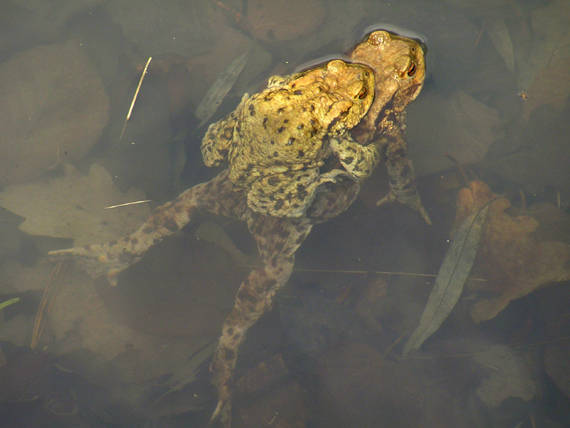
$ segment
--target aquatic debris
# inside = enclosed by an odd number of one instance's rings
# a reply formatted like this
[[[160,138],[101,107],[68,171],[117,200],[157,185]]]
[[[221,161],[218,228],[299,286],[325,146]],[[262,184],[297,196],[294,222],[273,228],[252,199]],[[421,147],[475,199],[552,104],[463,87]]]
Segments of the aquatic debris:
[[[426,339],[436,332],[454,308],[462,293],[465,283],[468,278],[476,256],[482,232],[487,216],[489,205],[487,204],[467,217],[459,227],[452,243],[446,254],[418,326],[405,344],[403,354],[405,355],[412,351],[419,349]]]
[[[491,345],[486,351],[473,354],[473,360],[485,369],[490,369],[477,388],[476,393],[480,400],[489,407],[496,408],[507,399],[516,397],[528,403],[538,394],[537,376],[532,368],[535,364],[530,353],[526,353],[501,344]]]
[[[116,209],[103,209],[112,201],[135,201],[147,199],[142,191],[133,189],[122,192],[115,184],[112,177],[102,165],[92,164],[87,175],[82,174],[73,166],[65,164],[62,169],[64,175],[26,184],[6,186],[0,194],[0,206],[26,219],[17,227],[25,233],[59,238],[74,239],[75,244],[82,245],[98,242],[105,239],[115,239],[127,230],[133,231],[150,212],[150,208],[144,204]]]
[[[228,67],[221,73],[213,84],[208,90],[196,109],[195,115],[200,121],[198,128],[204,126],[217,110],[229,91],[234,85],[245,66],[249,55],[249,51],[235,58]]]
[[[0,302],[0,310],[19,302],[20,300],[20,298],[19,297],[15,297],[2,302]]]
[[[513,45],[510,33],[504,19],[489,19],[486,23],[487,33],[493,45],[505,63],[506,67],[511,73],[514,72],[515,66],[515,57]]]
[[[122,138],[126,129],[127,123],[130,119],[136,101],[143,81],[148,71],[149,65],[153,57],[149,57],[143,70],[141,75],[136,89],[131,103],[120,134],[119,140],[122,140]]]
[[[570,16],[570,3],[565,0],[554,0],[545,6],[534,9],[530,15],[530,30],[533,35],[530,45],[525,48],[529,51],[527,55],[520,54],[517,58],[518,74],[517,82],[520,90],[524,90],[528,94],[528,98],[523,107],[522,117],[525,121],[529,120],[533,111],[544,105],[550,105],[555,111],[562,112],[570,94],[570,81],[568,77],[568,68],[570,64],[570,30],[568,24]]]
[[[114,209],[116,208],[129,206],[142,204],[145,203],[151,202],[151,200],[147,199],[143,199],[145,200],[141,200],[124,203],[108,206],[107,206],[102,209]]]
[[[103,82],[87,53],[87,49],[76,38],[60,43],[40,46],[14,54],[0,64],[0,82],[7,82],[0,90],[0,116],[2,120],[2,131],[0,135],[0,187],[10,184],[25,183],[59,167],[64,162],[76,162],[83,158],[98,141],[108,121],[110,104]]]

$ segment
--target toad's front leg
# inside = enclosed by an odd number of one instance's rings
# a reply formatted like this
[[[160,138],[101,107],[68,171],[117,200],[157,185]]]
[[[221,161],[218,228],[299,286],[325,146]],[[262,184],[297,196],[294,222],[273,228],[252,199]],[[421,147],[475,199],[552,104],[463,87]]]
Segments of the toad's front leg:
[[[253,270],[242,283],[236,295],[234,306],[223,325],[222,332],[210,369],[213,377],[213,382],[218,391],[218,402],[211,418],[211,422],[218,421],[225,427],[229,427],[231,423],[231,406],[232,382],[239,349],[245,339],[248,329],[265,313],[271,308],[274,295],[282,286],[286,284],[292,272],[294,264],[294,254],[309,233],[312,227],[308,219],[288,219],[265,216],[252,213],[248,221],[249,228],[256,240],[263,265]]]
[[[390,189],[389,193],[377,202],[378,206],[391,202],[397,201],[417,211],[427,224],[431,225],[431,220],[421,201],[421,199],[416,187],[414,169],[411,161],[407,155],[407,145],[402,135],[398,134],[390,138],[379,140],[382,147],[381,151],[383,155],[390,181],[389,180]]]
[[[349,137],[335,138],[330,140],[330,148],[337,157],[344,168],[348,173],[356,179],[361,179],[370,176],[380,159],[380,154],[377,145],[373,143],[365,146],[353,140]]]
[[[139,260],[149,248],[181,229],[189,223],[197,210],[204,210],[225,216],[241,217],[245,209],[245,196],[236,189],[227,177],[227,170],[222,172],[210,181],[193,186],[182,193],[174,200],[157,207],[149,218],[133,233],[118,240],[100,244],[96,244],[61,250],[51,251],[47,254],[54,260],[69,259],[74,259],[85,269],[90,276],[95,277],[106,275],[111,284],[116,285],[118,274]]]

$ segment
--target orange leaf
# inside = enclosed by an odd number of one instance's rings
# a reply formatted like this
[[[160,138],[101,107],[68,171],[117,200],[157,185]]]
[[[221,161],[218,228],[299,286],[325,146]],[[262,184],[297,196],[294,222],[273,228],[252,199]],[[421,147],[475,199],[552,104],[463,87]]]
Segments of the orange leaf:
[[[564,242],[540,240],[535,232],[539,225],[535,218],[523,215],[513,216],[505,211],[512,206],[507,199],[495,196],[484,182],[472,181],[468,187],[461,190],[458,196],[456,221],[460,221],[476,209],[492,199],[497,198],[490,205],[486,226],[475,265],[478,271],[490,280],[484,286],[484,291],[490,293],[490,297],[481,299],[473,306],[471,314],[474,321],[480,322],[494,318],[499,313],[513,300],[520,298],[547,284],[570,279],[570,245]]]

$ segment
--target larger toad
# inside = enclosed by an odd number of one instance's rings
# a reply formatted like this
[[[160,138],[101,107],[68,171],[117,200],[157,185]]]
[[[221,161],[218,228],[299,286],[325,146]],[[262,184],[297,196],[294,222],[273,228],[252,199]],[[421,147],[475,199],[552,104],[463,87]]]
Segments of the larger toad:
[[[206,166],[216,166],[227,160],[229,165],[229,178],[236,186],[246,189],[248,206],[256,212],[281,217],[302,217],[314,198],[317,188],[327,182],[334,182],[339,175],[349,174],[356,179],[368,176],[378,161],[378,152],[353,141],[348,131],[360,122],[370,107],[374,98],[374,76],[372,70],[363,64],[348,64],[341,60],[332,60],[324,65],[289,76],[274,76],[270,78],[266,89],[251,96],[246,94],[236,109],[226,118],[209,126],[202,143],[202,153]],[[322,173],[320,169],[326,157],[337,156],[345,170],[336,169]]]
[[[257,243],[261,265],[253,269],[243,281],[236,295],[234,306],[225,321],[211,367],[213,381],[218,391],[218,401],[212,419],[219,419],[228,427],[231,420],[231,393],[234,371],[240,348],[250,327],[265,313],[270,309],[275,293],[286,284],[293,270],[296,251],[302,244],[314,226],[338,215],[348,209],[358,195],[360,183],[348,174],[338,176],[335,182],[323,183],[302,216],[294,218],[260,214],[248,205],[248,187],[235,185],[229,177],[230,169],[226,168],[210,181],[198,184],[181,193],[177,198],[158,207],[151,216],[137,231],[114,242],[50,252],[57,259],[64,257],[74,257],[93,276],[107,275],[111,283],[116,283],[118,274],[142,258],[149,248],[186,226],[200,210],[244,220]],[[420,80],[420,86],[411,92],[405,80],[413,76],[411,63],[402,66],[399,55],[385,55],[383,61],[369,62],[376,76],[377,102],[371,122],[363,122],[354,130],[371,151],[378,150],[387,160],[390,157],[383,152],[393,147],[395,151],[402,144],[403,108],[416,97],[423,82],[423,74]],[[369,37],[357,45],[370,50],[364,57],[372,56],[376,45],[367,46]],[[408,74],[395,75],[395,70],[407,70]],[[383,36],[385,42],[389,44],[393,35],[386,33],[389,37]],[[227,119],[238,122],[235,114]],[[334,136],[328,145],[336,144]],[[230,141],[232,135],[228,134],[226,141]],[[279,85],[277,77],[274,84]],[[237,127],[237,122],[231,128]]]

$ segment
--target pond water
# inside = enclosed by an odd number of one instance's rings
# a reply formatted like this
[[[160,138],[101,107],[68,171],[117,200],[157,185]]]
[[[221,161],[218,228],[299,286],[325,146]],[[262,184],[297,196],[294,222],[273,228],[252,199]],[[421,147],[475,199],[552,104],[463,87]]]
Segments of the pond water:
[[[426,78],[420,96],[407,107],[406,139],[418,190],[433,224],[428,226],[416,212],[397,203],[377,207],[375,202],[389,191],[389,178],[382,164],[362,185],[358,197],[346,212],[314,228],[296,254],[292,275],[241,345],[233,382],[233,427],[561,427],[570,425],[570,286],[570,103],[570,2],[563,0],[456,0],[424,1],[256,0],[134,1],[123,0],[4,0],[0,5],[0,114],[3,132],[0,138],[0,421],[9,427],[205,427],[218,399],[208,367],[239,285],[259,262],[254,241],[243,222],[202,212],[169,239],[152,241],[119,276],[116,288],[100,275],[88,276],[79,262],[56,263],[47,257],[48,251],[114,241],[135,231],[155,208],[222,171],[204,166],[199,146],[208,125],[230,114],[245,93],[262,91],[270,76],[288,74],[345,55],[371,31],[381,29],[422,41],[426,48]],[[431,331],[409,353],[411,336],[418,326]],[[452,274],[440,268],[445,258]]]

